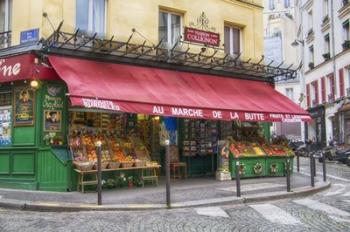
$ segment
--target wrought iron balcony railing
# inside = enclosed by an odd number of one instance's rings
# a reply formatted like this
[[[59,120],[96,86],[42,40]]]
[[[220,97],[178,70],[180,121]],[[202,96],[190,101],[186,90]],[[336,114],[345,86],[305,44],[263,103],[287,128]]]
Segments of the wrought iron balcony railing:
[[[0,49],[2,48],[6,48],[10,46],[11,46],[11,33],[12,35],[11,31],[7,31],[3,32],[0,32]]]

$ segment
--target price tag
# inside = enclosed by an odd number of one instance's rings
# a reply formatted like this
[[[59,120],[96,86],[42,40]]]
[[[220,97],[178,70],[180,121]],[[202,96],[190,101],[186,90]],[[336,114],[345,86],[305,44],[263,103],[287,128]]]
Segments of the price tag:
[[[239,164],[239,161],[236,161],[236,165],[239,166],[240,162]]]

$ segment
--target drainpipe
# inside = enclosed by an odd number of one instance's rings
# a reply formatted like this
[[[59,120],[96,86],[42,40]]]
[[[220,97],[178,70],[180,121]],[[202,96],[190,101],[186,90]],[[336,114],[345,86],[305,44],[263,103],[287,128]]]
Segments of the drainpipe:
[[[335,27],[334,10],[334,4],[333,0],[330,1],[331,7],[331,32],[332,50],[332,62],[333,66],[334,84],[334,95],[336,96],[338,91],[337,90],[337,71],[336,64],[335,41],[335,30],[334,25]],[[325,139],[327,145],[328,143],[328,137],[326,133],[326,137]],[[333,129],[334,128],[332,128],[331,133],[332,133],[332,137],[334,136],[333,133]],[[332,127],[334,126],[332,122]],[[327,115],[326,112],[325,115]],[[325,120],[327,120],[326,117]],[[326,130],[327,132],[327,129]]]

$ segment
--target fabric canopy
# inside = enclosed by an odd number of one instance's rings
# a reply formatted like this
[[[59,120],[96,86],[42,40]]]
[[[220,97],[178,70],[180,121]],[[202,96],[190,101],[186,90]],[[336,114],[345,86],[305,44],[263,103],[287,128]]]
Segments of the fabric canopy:
[[[108,110],[154,115],[204,119],[253,121],[311,121],[309,114],[286,97],[274,90],[273,86],[269,83],[193,73],[130,65],[108,63],[56,56],[50,56],[49,59],[51,64],[61,78],[67,83],[72,106],[78,106]]]

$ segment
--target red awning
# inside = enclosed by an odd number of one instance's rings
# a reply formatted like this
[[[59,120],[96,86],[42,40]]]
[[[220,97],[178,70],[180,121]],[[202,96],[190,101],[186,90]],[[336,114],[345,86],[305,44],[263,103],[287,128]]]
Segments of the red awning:
[[[46,80],[53,80],[58,79],[57,74],[53,70],[53,69],[39,64],[35,64],[36,55],[28,53],[24,54],[6,57],[0,57],[0,83],[17,81],[22,80],[31,80],[35,79]]]
[[[203,119],[254,121],[307,121],[311,119],[308,113],[290,100],[276,91],[270,84],[262,82],[191,73],[121,64],[106,63],[66,57],[50,56],[49,60],[60,77],[67,83],[72,106],[82,106],[88,108],[94,108],[134,113]]]

